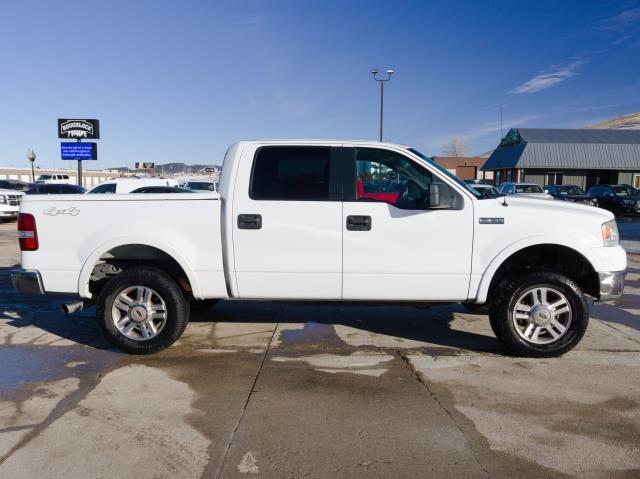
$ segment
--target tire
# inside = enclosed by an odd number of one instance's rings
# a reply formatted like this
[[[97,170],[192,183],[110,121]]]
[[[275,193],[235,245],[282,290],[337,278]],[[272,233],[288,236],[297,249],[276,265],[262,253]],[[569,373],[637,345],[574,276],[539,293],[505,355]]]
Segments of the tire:
[[[204,300],[194,300],[190,301],[190,310],[193,312],[198,312],[205,311],[211,308],[217,304],[221,300],[217,299],[206,299]]]
[[[491,326],[497,338],[501,340],[510,351],[519,356],[540,358],[560,356],[572,349],[579,343],[586,331],[589,319],[589,308],[584,295],[580,288],[573,280],[561,273],[549,271],[540,271],[504,281],[497,288],[497,297],[493,304],[490,314]]]
[[[110,279],[102,289],[97,302],[97,318],[105,336],[111,344],[125,352],[132,354],[152,354],[167,348],[177,340],[185,330],[189,317],[189,304],[176,281],[162,270],[152,267],[140,267],[126,270]]]

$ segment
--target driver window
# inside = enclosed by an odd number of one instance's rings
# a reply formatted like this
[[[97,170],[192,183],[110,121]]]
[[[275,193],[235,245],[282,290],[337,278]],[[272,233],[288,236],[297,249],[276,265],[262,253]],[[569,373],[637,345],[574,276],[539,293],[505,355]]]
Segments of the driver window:
[[[399,154],[389,151],[373,149],[356,149],[356,196],[358,201],[373,201],[384,202],[403,209],[425,209],[430,208],[430,186],[434,180],[432,174],[412,161]]]

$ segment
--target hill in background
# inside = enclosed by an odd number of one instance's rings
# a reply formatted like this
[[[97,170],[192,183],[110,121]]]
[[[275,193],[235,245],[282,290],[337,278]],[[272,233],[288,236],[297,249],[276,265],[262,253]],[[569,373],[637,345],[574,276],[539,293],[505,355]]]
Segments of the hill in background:
[[[624,115],[589,126],[586,128],[601,129],[640,129],[640,112],[637,112]]]

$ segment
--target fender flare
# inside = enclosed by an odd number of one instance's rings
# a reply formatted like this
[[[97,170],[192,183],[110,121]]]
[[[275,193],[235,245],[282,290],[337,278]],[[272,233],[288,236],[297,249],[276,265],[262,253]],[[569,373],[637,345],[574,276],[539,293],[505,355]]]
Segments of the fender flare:
[[[148,246],[159,250],[166,254],[176,261],[185,273],[191,286],[193,296],[197,299],[201,297],[199,284],[196,276],[188,261],[174,249],[164,243],[146,238],[141,238],[134,235],[129,237],[120,237],[109,241],[102,244],[92,251],[83,264],[78,281],[78,287],[79,295],[83,298],[91,298],[92,296],[89,290],[89,280],[94,267],[102,255],[114,248],[121,246],[134,245]]]
[[[595,271],[601,270],[598,258],[590,252],[590,248],[581,242],[573,240],[569,238],[558,236],[537,236],[518,241],[509,245],[498,253],[484,270],[477,289],[476,302],[481,304],[486,302],[490,285],[499,267],[514,254],[528,247],[545,245],[565,247],[574,251],[582,256],[592,266]]]

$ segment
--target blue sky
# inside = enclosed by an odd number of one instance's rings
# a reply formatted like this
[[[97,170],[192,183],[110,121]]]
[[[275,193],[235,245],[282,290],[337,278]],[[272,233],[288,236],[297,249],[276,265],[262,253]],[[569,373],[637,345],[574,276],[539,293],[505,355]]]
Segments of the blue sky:
[[[26,149],[35,149],[41,167],[61,166],[56,118],[100,118],[99,161],[89,167],[132,166],[134,161],[220,163],[229,144],[242,139],[273,138],[333,138],[378,139],[378,87],[369,74],[370,67],[393,68],[397,71],[385,91],[385,140],[409,144],[428,154],[439,154],[452,136],[464,137],[475,154],[494,148],[500,137],[499,104],[503,105],[504,127],[579,127],[640,109],[640,1],[632,1],[344,1],[112,1],[71,3],[25,1],[6,4],[0,17],[0,105],[0,166],[27,166]]]

